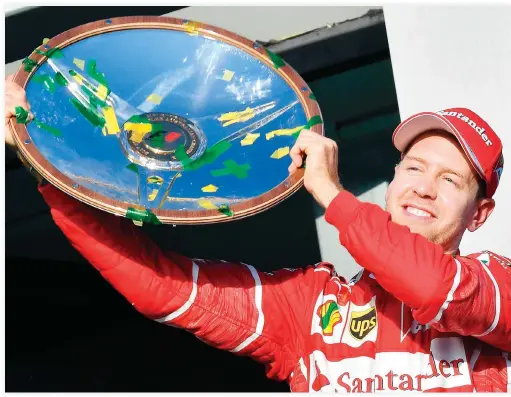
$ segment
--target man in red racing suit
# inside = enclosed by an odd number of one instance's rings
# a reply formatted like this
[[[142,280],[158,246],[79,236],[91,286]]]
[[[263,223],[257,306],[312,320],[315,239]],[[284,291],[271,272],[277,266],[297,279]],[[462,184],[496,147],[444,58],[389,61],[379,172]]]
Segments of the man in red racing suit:
[[[250,265],[188,258],[175,253],[162,251],[129,220],[102,212],[79,202],[48,184],[41,185],[39,189],[49,206],[54,220],[76,249],[139,311],[152,320],[187,330],[209,345],[241,355],[249,356],[265,365],[268,378],[288,382],[292,391],[327,392],[426,391],[511,392],[511,275],[510,260],[488,251],[461,257],[459,251],[449,252],[443,245],[412,231],[415,222],[429,222],[412,213],[441,220],[439,210],[410,207],[411,227],[394,222],[390,213],[373,204],[360,202],[356,197],[341,188],[328,200],[322,200],[314,183],[305,179],[305,186],[326,209],[326,220],[338,229],[340,242],[365,270],[348,282],[337,275],[332,265],[322,263],[302,269],[283,269],[270,273],[262,272]],[[301,134],[291,155],[295,166],[300,166],[295,154],[307,154],[307,169],[320,170],[314,160],[332,157],[331,143],[307,131]],[[455,115],[459,110],[425,115],[448,126],[443,129],[456,136],[461,130],[464,138],[470,125]],[[484,197],[492,197],[500,176],[503,161],[499,153],[489,171],[483,168]],[[486,137],[501,154],[500,141],[489,127],[472,112],[469,118],[486,127]],[[406,156],[402,135],[414,116],[400,125],[394,134],[394,143]],[[427,174],[415,166],[406,171],[406,177]],[[438,189],[450,189],[452,177],[442,178]],[[463,143],[479,139],[488,147],[478,130]],[[470,147],[484,167],[480,152],[485,146]],[[313,148],[325,152],[317,158]],[[416,187],[415,195],[426,194]]]

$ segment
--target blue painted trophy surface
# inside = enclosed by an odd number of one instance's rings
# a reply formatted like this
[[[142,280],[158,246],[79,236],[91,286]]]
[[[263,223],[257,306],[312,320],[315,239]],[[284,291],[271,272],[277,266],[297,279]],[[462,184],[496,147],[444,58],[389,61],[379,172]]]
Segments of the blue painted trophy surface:
[[[103,210],[141,222],[179,224],[195,224],[228,221],[260,212],[285,199],[302,185],[303,170],[289,176],[289,151],[304,127],[323,134],[320,110],[313,94],[299,75],[277,55],[258,44],[225,30],[196,22],[164,17],[127,17],[99,21],[72,29],[42,43],[24,62],[14,79],[26,89],[34,120],[26,124],[11,122],[16,142],[22,154],[49,182],[78,199]]]

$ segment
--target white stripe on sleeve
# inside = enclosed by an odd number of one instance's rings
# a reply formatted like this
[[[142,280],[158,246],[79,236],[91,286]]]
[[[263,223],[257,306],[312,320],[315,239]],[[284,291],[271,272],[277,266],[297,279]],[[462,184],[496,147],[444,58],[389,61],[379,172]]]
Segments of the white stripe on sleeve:
[[[454,278],[453,283],[449,292],[446,299],[440,308],[439,311],[432,321],[429,322],[428,325],[440,321],[444,311],[445,311],[450,303],[453,299],[453,295],[460,283],[461,277],[461,265],[459,261],[455,259],[456,264],[457,268],[456,269],[456,273]]]
[[[251,343],[261,335],[264,325],[264,315],[262,309],[262,286],[260,278],[256,270],[253,266],[244,264],[250,271],[255,281],[255,303],[258,313],[258,318],[255,332],[235,348],[229,351],[234,353],[239,352]]]
[[[199,271],[199,266],[194,262],[192,262],[192,290],[190,295],[187,301],[177,310],[160,319],[156,319],[155,321],[160,323],[164,323],[172,320],[176,318],[181,315],[188,310],[195,300],[197,293],[197,283]]]

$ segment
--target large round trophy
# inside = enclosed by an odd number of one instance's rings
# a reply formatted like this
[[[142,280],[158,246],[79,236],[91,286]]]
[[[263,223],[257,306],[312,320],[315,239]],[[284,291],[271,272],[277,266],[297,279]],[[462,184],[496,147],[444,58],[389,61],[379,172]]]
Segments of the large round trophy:
[[[27,123],[23,121],[23,108],[10,126],[20,152],[27,162],[50,183],[79,200],[104,211],[129,218],[137,223],[194,224],[221,222],[245,217],[265,210],[286,198],[302,186],[303,169],[289,175],[289,152],[303,128],[324,134],[320,110],[313,94],[299,75],[277,55],[258,44],[225,30],[200,23],[165,17],[124,17],[99,21],[76,27],[42,43],[23,63],[14,80],[24,88],[35,120]]]

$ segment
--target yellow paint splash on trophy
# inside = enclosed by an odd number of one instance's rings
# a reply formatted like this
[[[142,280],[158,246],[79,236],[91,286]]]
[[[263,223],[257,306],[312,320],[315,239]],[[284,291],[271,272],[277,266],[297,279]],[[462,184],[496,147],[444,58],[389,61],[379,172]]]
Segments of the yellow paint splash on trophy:
[[[219,121],[223,122],[222,127],[226,127],[233,124],[247,121],[253,118],[256,114],[252,108],[248,107],[245,110],[236,112],[230,112],[222,114],[218,119]]]
[[[268,140],[272,139],[276,136],[290,136],[302,130],[305,126],[300,126],[298,127],[286,129],[281,129],[272,131],[266,134],[266,140]]]
[[[255,134],[251,133],[248,133],[243,140],[240,141],[241,146],[246,146],[251,145],[258,139],[260,135],[259,133]]]
[[[224,80],[228,82],[231,81],[235,73],[235,72],[226,69],[223,73],[222,80]]]
[[[209,200],[205,199],[199,199],[198,202],[199,206],[200,206],[205,209],[218,209],[218,207]]]
[[[116,134],[120,132],[120,128],[118,122],[114,109],[110,106],[108,106],[103,108],[103,113],[105,120],[105,125],[103,128],[103,134],[106,135],[112,135]]]
[[[146,99],[147,102],[150,102],[157,105],[161,104],[163,97],[154,93],[151,93]]]
[[[210,185],[204,186],[201,190],[203,191],[201,192],[210,193],[215,193],[218,189],[218,187],[212,184],[208,184]]]
[[[291,149],[287,146],[288,147],[283,147],[276,150],[273,153],[270,157],[274,159],[280,159],[285,156],[289,154],[290,150]]]
[[[83,71],[85,67],[85,61],[78,58],[74,58],[73,60],[73,64],[77,66],[77,67]]]

